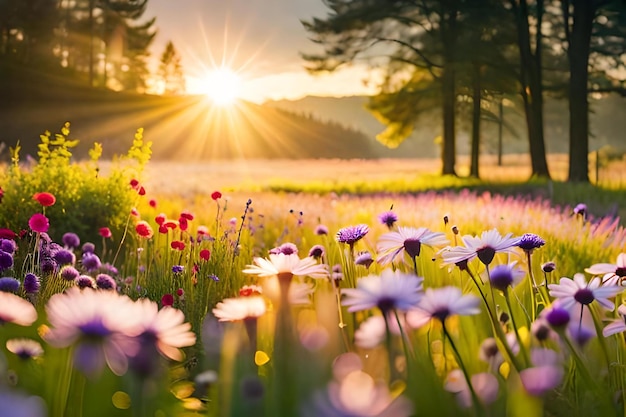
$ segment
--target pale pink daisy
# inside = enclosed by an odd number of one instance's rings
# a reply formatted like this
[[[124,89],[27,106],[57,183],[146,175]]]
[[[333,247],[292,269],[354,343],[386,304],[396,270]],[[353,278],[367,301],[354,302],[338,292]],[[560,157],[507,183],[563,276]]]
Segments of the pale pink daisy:
[[[520,237],[512,237],[512,232],[502,236],[496,228],[491,230],[482,232],[481,236],[477,237],[466,235],[461,238],[465,246],[446,247],[439,252],[443,259],[443,264],[455,264],[472,259],[477,256],[483,264],[488,265],[492,262],[496,253],[514,253],[520,241]]]
[[[459,288],[452,286],[438,288],[427,288],[423,297],[417,307],[409,311],[406,316],[407,323],[414,328],[422,327],[433,319],[438,319],[443,323],[449,317],[455,315],[474,315],[480,313],[480,302],[479,298],[470,294],[464,296]]]
[[[354,312],[378,307],[385,314],[390,311],[395,310],[406,311],[416,306],[420,300],[423,294],[422,289],[423,278],[413,275],[387,269],[382,271],[381,275],[370,275],[359,279],[355,288],[350,288],[342,289],[342,293],[345,297],[341,305],[347,306],[349,312]]]
[[[36,310],[32,304],[26,300],[14,294],[6,292],[0,292],[0,325],[7,323],[14,323],[23,326],[28,326],[37,320],[37,314]]]
[[[615,264],[605,263],[599,263],[595,264],[590,267],[585,269],[585,272],[594,275],[603,275],[602,281],[604,285],[621,285],[622,281],[626,278],[626,253],[620,253],[618,256]]]
[[[266,303],[264,298],[260,296],[245,296],[247,297],[228,298],[218,303],[212,311],[214,316],[220,320],[218,321],[240,321],[251,318],[257,318],[265,314],[267,308]]]
[[[128,369],[128,357],[136,353],[138,346],[137,341],[129,335],[134,333],[137,322],[136,310],[132,300],[113,291],[99,291],[72,287],[65,292],[52,295],[45,307],[51,328],[42,337],[52,346],[62,348],[74,345],[73,358],[75,366],[86,374],[92,376],[98,375],[106,363],[115,375],[123,375]]]
[[[44,352],[42,347],[40,343],[32,339],[22,338],[16,338],[7,340],[6,345],[7,350],[11,352],[19,357],[23,359],[27,359],[36,358],[42,356]]]
[[[269,254],[269,258],[255,257],[253,260],[255,265],[250,265],[242,272],[261,277],[266,277],[277,276],[281,274],[289,274],[293,276],[309,276],[313,278],[327,278],[329,275],[326,265],[317,263],[315,259],[311,257],[307,257],[300,259],[297,254],[287,254],[280,253],[276,254]]]
[[[497,399],[499,388],[498,380],[492,373],[479,373],[474,375],[470,378],[473,390],[478,398],[482,403],[487,405],[492,403]],[[466,379],[461,369],[453,369],[447,376],[444,385],[446,391],[454,393],[460,406],[464,408],[470,408],[472,405],[472,396]]]
[[[135,335],[142,340],[148,340],[153,341],[156,348],[164,357],[181,362],[184,356],[179,348],[191,346],[195,344],[196,340],[196,335],[191,330],[191,324],[185,321],[185,317],[183,312],[177,309],[170,307],[165,307],[159,310],[157,303],[145,298],[136,301],[135,306],[138,322],[134,330]]]
[[[582,273],[576,273],[573,278],[563,277],[560,279],[559,284],[548,284],[550,296],[560,299],[560,307],[567,310],[571,310],[576,304],[584,305],[588,305],[595,301],[603,307],[611,311],[615,309],[614,302],[609,299],[625,289],[615,285],[602,285],[601,280],[597,277],[592,279],[588,284],[585,277]]]
[[[356,346],[365,349],[371,349],[379,345],[384,342],[386,335],[386,327],[385,318],[381,315],[373,315],[362,322],[354,333],[354,341]],[[395,317],[388,315],[387,320],[391,334],[396,335],[401,335],[401,330]],[[403,323],[404,319],[400,316],[400,322]]]
[[[389,232],[384,234],[378,239],[377,246],[378,257],[377,262],[383,266],[393,262],[399,257],[406,262],[406,254],[411,260],[420,255],[422,246],[435,247],[446,245],[449,241],[442,232],[433,232],[424,227],[417,228],[407,227],[398,227],[396,231]]]
[[[603,329],[603,333],[604,337],[608,337],[608,336],[626,331],[626,305],[622,303],[617,310],[618,318],[610,323]]]
[[[559,386],[563,379],[564,375],[564,370],[557,352],[546,348],[535,348],[531,350],[531,357],[532,367],[522,370],[519,375],[523,386],[528,393],[534,396],[539,396]]]

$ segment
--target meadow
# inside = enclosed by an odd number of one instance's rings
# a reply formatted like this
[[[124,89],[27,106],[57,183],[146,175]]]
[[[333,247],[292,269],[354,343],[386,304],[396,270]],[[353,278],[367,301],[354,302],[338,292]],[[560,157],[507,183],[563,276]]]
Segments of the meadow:
[[[551,157],[554,181],[527,181],[527,163],[520,156],[508,156],[502,168],[486,157],[481,180],[438,177],[435,160],[210,161],[204,164],[177,164],[149,160],[149,147],[139,130],[127,155],[113,161],[100,161],[97,146],[84,163],[74,163],[67,131],[43,143],[37,160],[23,161],[15,151],[0,175],[2,188],[0,258],[0,416],[453,416],[496,416],[625,415],[626,382],[626,309],[622,282],[626,274],[626,232],[618,215],[624,215],[623,162],[601,168],[599,186],[565,184],[563,156]]]

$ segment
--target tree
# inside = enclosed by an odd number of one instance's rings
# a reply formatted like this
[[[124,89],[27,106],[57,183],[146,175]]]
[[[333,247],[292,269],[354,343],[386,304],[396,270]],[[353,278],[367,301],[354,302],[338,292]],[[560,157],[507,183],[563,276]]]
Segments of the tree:
[[[169,40],[161,57],[159,69],[159,76],[163,84],[163,94],[169,95],[182,94],[185,90],[185,81],[184,74],[181,63],[181,58],[171,41]]]
[[[569,68],[569,164],[568,181],[589,182],[588,167],[589,137],[589,109],[588,96],[590,89],[602,92],[620,91],[624,92],[623,86],[612,82],[605,69],[596,68],[595,85],[590,85],[590,69],[592,56],[594,62],[611,63],[613,67],[624,66],[620,59],[626,52],[626,5],[623,1],[601,0],[561,0],[562,12]]]
[[[333,70],[363,58],[370,66],[386,65],[387,74],[378,97],[373,98],[370,108],[388,127],[378,138],[383,143],[396,146],[412,132],[419,117],[426,107],[418,107],[419,103],[432,102],[434,84],[439,91],[442,120],[442,174],[455,174],[456,151],[455,126],[456,104],[456,66],[457,43],[459,33],[457,28],[462,0],[422,0],[418,1],[358,0],[327,0],[326,4],[331,11],[324,20],[318,18],[302,22],[306,30],[313,35],[313,41],[325,48],[322,54],[302,54],[303,58],[310,64],[308,68],[313,74]]]

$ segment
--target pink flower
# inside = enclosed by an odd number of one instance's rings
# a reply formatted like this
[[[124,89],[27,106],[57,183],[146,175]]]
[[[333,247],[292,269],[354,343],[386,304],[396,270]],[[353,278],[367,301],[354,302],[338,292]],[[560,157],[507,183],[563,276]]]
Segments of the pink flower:
[[[29,226],[32,231],[39,233],[44,233],[48,231],[49,227],[49,222],[48,218],[44,215],[40,213],[34,213],[29,220]]]
[[[162,296],[161,301],[161,305],[164,307],[170,307],[172,306],[174,302],[174,298],[172,294],[166,294]]]
[[[110,238],[112,237],[112,233],[111,230],[107,227],[103,227],[99,229],[99,234],[104,238]]]
[[[50,193],[46,192],[39,192],[41,193],[36,193],[33,195],[33,199],[39,202],[42,206],[46,207],[54,205],[56,201],[56,199],[54,195]]]

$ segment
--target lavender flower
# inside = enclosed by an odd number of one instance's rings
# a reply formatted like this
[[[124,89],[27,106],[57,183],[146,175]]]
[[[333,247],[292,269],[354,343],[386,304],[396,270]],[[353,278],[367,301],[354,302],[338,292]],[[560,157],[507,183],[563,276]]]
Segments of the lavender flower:
[[[18,291],[20,286],[20,281],[12,277],[4,277],[0,278],[0,291],[14,293]]]

